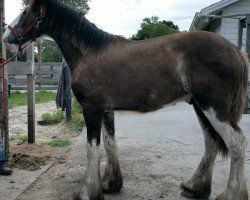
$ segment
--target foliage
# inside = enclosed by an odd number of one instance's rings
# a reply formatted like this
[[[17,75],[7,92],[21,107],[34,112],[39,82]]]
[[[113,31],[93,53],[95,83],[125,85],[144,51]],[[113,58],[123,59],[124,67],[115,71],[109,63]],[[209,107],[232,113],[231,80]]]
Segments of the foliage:
[[[72,119],[69,124],[69,128],[73,131],[81,131],[84,126],[85,126],[85,122],[82,114],[82,108],[81,106],[77,101],[75,97],[73,97],[72,102],[72,115],[73,115]]]
[[[39,91],[35,93],[35,102],[38,103],[43,103],[51,101],[54,101],[56,97],[56,93],[51,91]]]
[[[82,107],[81,106],[77,101],[75,97],[73,97],[72,102],[72,114],[75,115],[83,113],[82,112]]]
[[[62,60],[62,54],[55,41],[43,40],[42,45],[41,43],[42,47],[42,62],[61,62]]]
[[[150,17],[152,18],[144,18],[141,24],[141,29],[134,35],[132,35],[131,39],[134,40],[142,40],[160,36],[166,35],[174,33],[179,32],[179,29],[177,25],[175,25],[172,21],[168,21],[162,20],[164,21],[159,21],[159,17],[155,16]]]
[[[52,113],[44,113],[41,117],[44,124],[49,125],[55,124],[61,122],[64,118],[65,117],[64,114],[61,109],[57,109],[59,110],[56,110]]]
[[[20,52],[17,56],[17,60],[19,61],[21,61],[25,62],[26,60],[26,55],[25,51]],[[14,54],[10,49],[6,49],[6,57],[9,58],[14,56]]]
[[[13,140],[23,143],[28,142],[28,135],[22,134],[20,135],[14,135],[10,136],[10,140],[13,141]]]
[[[72,103],[72,115],[73,115],[72,119],[68,124],[70,129],[74,131],[81,131],[85,124],[84,117],[83,119],[82,112],[82,108],[81,106],[73,96]],[[59,109],[55,110],[52,114],[47,112],[42,115],[42,119],[43,120],[38,123],[45,125],[58,123],[64,120],[65,116],[63,112]],[[9,107],[12,108],[27,105],[27,93],[22,93],[18,91],[16,92],[12,92],[9,101]],[[42,103],[51,101],[55,101],[56,93],[49,91],[40,91],[35,94],[36,103]]]
[[[10,109],[14,108],[15,107],[27,105],[27,93],[22,93],[18,91],[16,92],[12,92],[9,99],[9,105]],[[56,94],[54,92],[48,91],[39,91],[35,93],[35,102],[38,103],[43,103],[55,100]]]
[[[11,94],[9,100],[9,108],[12,109],[12,108],[22,106],[27,105],[27,93],[14,92],[12,93]]]
[[[70,145],[70,141],[65,139],[62,140],[60,139],[56,140],[53,140],[47,143],[49,146],[56,147],[65,147]]]
[[[78,114],[76,116],[75,114],[72,118],[71,122],[69,124],[69,128],[73,131],[81,131],[82,129],[85,125],[85,121],[82,115]]]

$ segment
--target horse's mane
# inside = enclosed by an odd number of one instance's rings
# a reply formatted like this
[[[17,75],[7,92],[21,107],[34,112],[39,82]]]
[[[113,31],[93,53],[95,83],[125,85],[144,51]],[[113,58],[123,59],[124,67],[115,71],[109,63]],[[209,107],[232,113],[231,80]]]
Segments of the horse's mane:
[[[56,0],[49,0],[44,2],[47,4],[46,9],[46,23],[49,23],[49,27],[54,30],[53,32],[62,36],[63,36],[66,41],[71,41],[73,45],[77,48],[81,48],[86,47],[95,50],[99,50],[113,42],[122,41],[126,40],[124,37],[113,35],[103,31],[95,26],[94,24],[88,21],[85,17],[86,12],[81,12],[69,6],[67,6]]]

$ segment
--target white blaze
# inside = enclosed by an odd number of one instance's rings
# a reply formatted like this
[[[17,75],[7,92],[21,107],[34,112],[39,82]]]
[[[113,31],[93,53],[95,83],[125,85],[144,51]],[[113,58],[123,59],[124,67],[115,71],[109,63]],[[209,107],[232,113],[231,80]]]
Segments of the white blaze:
[[[14,50],[16,50],[17,46],[16,48],[16,45],[10,44],[8,40],[8,36],[9,36],[11,32],[9,28],[7,26],[3,36],[3,41],[6,47],[6,48],[10,48]],[[24,11],[24,10],[11,22],[10,26],[14,28],[18,23],[20,18]]]

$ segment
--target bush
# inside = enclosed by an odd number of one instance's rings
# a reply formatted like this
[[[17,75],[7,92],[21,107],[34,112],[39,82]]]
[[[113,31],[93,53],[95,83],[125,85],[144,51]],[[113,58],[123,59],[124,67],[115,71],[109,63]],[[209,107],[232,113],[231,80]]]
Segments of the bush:
[[[65,147],[70,145],[70,141],[65,139],[63,140],[59,139],[57,140],[53,140],[47,143],[49,146],[56,147]]]
[[[42,116],[42,123],[48,125],[55,124],[61,122],[64,118],[65,117],[63,111],[62,113],[61,109],[59,109],[57,110],[52,113],[44,113]]]

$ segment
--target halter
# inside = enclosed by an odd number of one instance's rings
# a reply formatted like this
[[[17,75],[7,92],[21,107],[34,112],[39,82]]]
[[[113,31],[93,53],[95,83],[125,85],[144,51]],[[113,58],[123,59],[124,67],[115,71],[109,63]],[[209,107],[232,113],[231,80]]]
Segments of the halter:
[[[18,51],[20,52],[22,50],[37,39],[37,33],[39,29],[39,26],[43,19],[45,15],[45,9],[43,9],[40,13],[40,14],[36,19],[36,20],[31,23],[23,32],[19,31],[13,27],[12,28],[9,24],[8,27],[10,30],[16,37],[19,42],[18,47]],[[21,41],[23,38],[25,36],[33,30],[34,30],[34,32],[32,40],[27,44],[23,46],[22,41]]]

